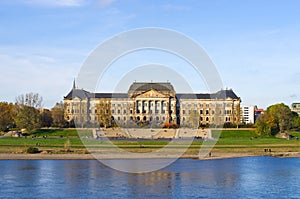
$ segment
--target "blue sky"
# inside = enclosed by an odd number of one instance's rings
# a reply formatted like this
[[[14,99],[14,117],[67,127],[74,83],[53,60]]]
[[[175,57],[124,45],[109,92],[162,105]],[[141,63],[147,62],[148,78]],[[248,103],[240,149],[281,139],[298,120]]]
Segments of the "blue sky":
[[[150,27],[168,28],[183,33],[198,42],[207,52],[216,65],[223,81],[224,87],[231,88],[241,97],[244,104],[255,105],[265,108],[272,104],[282,102],[289,104],[293,102],[300,102],[300,2],[289,0],[285,1],[267,0],[263,1],[215,0],[210,1],[198,0],[190,0],[182,1],[178,0],[166,1],[156,0],[150,1],[132,0],[18,0],[1,0],[0,5],[0,80],[1,88],[0,101],[7,101],[14,102],[16,96],[28,92],[38,92],[44,97],[44,107],[51,108],[57,101],[61,101],[71,88],[73,79],[77,76],[81,66],[92,50],[107,39],[118,33],[137,28]],[[123,65],[142,64],[135,62],[134,58],[141,57],[145,58],[148,54],[138,54],[118,61]],[[189,71],[184,64],[178,60],[177,64],[189,77]],[[156,61],[161,59],[156,53],[149,53],[150,57]],[[116,70],[111,73],[112,86],[118,83],[113,77]],[[199,87],[194,90],[205,93],[205,88]],[[171,57],[166,63],[170,65],[175,64]],[[107,86],[104,90],[109,91],[114,88]],[[150,59],[143,64],[150,63]]]

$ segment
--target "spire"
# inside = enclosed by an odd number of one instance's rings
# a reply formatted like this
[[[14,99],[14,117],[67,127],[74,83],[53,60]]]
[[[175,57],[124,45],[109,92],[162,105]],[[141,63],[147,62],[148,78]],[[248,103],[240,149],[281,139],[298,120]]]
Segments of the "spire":
[[[75,79],[74,77],[73,86],[73,90],[76,89]]]

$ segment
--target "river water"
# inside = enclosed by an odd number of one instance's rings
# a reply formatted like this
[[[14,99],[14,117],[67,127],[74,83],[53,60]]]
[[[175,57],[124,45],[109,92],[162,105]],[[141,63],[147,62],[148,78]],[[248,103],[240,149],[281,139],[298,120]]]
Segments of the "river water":
[[[216,160],[202,160],[180,159],[164,169],[154,172],[142,174],[133,174],[120,172],[107,167],[95,160],[1,160],[0,163],[0,198],[98,198],[212,198],[300,198],[300,158],[284,158],[284,159],[268,157],[247,157],[245,158],[240,158]]]

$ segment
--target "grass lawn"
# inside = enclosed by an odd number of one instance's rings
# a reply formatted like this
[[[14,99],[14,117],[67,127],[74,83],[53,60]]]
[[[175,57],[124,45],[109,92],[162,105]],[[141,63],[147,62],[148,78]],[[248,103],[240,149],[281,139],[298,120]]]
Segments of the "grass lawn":
[[[63,150],[66,142],[70,140],[71,150],[85,150],[85,144],[90,149],[111,148],[110,141],[102,140],[86,139],[92,137],[92,132],[88,130],[82,130],[68,129],[41,129],[36,131],[30,136],[17,138],[13,137],[4,137],[0,138],[0,153],[15,152],[23,151],[30,146],[38,147],[41,150],[50,150],[50,149],[58,151]],[[252,152],[254,153],[263,152],[265,148],[271,148],[274,152],[300,151],[300,140],[294,139],[290,140],[271,137],[260,137],[252,130],[236,130],[224,130],[221,132],[217,130],[212,130],[212,135],[216,137],[219,133],[220,135],[219,139],[213,149],[216,152]],[[156,150],[165,146],[170,142],[166,140],[111,140],[112,143],[123,149],[134,152],[146,152]],[[187,154],[197,154],[201,146],[205,146],[211,142],[206,140],[205,145],[203,145],[203,141],[195,140],[189,147]],[[174,145],[168,146],[170,150],[178,148],[184,148],[188,146],[187,142],[180,140],[174,142]],[[300,137],[300,132],[291,132],[292,135]],[[81,141],[80,137],[85,137]],[[42,138],[47,135],[46,139]],[[36,136],[32,139],[32,135]]]

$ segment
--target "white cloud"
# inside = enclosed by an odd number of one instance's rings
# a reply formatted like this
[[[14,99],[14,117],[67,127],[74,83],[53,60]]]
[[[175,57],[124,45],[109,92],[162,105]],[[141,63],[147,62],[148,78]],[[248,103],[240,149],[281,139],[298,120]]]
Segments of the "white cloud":
[[[44,106],[50,108],[57,102],[63,99],[71,87],[73,79],[77,74],[81,63],[76,61],[72,62],[66,61],[54,54],[46,53],[37,53],[29,49],[22,52],[18,52],[12,53],[10,48],[6,48],[0,47],[0,57],[1,63],[0,70],[3,71],[0,75],[0,85],[6,85],[1,88],[1,101],[5,101],[14,102],[15,97],[21,94],[32,92],[36,92],[43,96]],[[55,51],[54,48],[48,51]]]
[[[117,0],[98,0],[99,5],[102,7],[106,7],[110,5],[116,1]]]
[[[84,0],[24,0],[24,4],[25,3],[33,5],[43,6],[58,7],[75,7],[84,5],[88,3],[90,1]]]
[[[170,11],[189,11],[190,9],[190,7],[181,5],[177,5],[168,4],[164,5],[161,7],[165,10]]]

